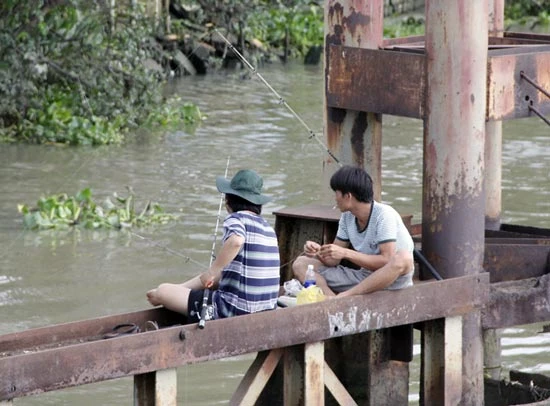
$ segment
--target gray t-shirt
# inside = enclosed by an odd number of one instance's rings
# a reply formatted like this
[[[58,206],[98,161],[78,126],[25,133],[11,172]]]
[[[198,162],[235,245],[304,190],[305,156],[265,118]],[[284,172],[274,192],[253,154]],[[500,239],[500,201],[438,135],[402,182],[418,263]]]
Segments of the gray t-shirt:
[[[371,208],[371,212],[368,224],[363,230],[359,230],[356,218],[351,212],[344,212],[341,216],[337,233],[336,238],[342,241],[349,242],[354,250],[366,254],[375,255],[380,253],[380,245],[387,242],[395,242],[397,250],[406,250],[412,253],[414,248],[414,243],[410,234],[403,222],[401,217],[397,211],[388,205],[373,201]]]

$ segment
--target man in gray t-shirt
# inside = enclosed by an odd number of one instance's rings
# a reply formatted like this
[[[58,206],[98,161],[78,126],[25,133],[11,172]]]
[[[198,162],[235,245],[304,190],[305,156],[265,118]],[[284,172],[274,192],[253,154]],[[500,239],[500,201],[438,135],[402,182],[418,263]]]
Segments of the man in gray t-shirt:
[[[399,214],[391,206],[373,201],[373,192],[372,179],[364,169],[350,166],[343,166],[331,177],[330,185],[335,194],[336,205],[342,213],[335,241],[331,244],[321,245],[313,241],[307,241],[304,246],[304,255],[297,258],[292,267],[295,277],[303,283],[307,266],[312,263],[316,271],[316,284],[329,296],[336,294],[340,296],[368,293],[383,289],[399,289],[411,286],[414,268],[413,255],[414,243]],[[356,265],[359,269],[350,268],[339,264],[344,259]]]

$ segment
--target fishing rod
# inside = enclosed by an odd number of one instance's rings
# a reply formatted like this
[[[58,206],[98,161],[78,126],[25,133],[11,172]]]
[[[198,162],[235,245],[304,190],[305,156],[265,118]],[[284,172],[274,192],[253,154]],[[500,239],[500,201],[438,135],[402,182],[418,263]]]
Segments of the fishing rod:
[[[215,229],[213,236],[213,242],[211,250],[210,263],[210,267],[215,257],[215,250],[221,212],[224,200],[224,195],[225,194],[221,193],[218,212],[217,217]],[[199,329],[204,329],[206,320],[206,315],[208,304],[208,298],[210,290],[208,287],[204,289],[202,305],[198,325]],[[228,157],[224,176],[226,179],[228,175],[228,170],[230,161],[230,157]]]
[[[316,140],[329,156],[340,166],[342,165],[335,155],[330,150],[319,138],[315,133],[305,122],[292,108],[286,101],[264,78],[250,62],[239,52],[225,36],[221,34],[219,30],[215,28],[214,30],[223,40],[227,45],[235,54],[246,67],[250,70],[252,74],[257,76],[268,89],[277,97],[279,104],[283,104],[298,121],[304,126],[308,133],[310,139],[312,138]]]

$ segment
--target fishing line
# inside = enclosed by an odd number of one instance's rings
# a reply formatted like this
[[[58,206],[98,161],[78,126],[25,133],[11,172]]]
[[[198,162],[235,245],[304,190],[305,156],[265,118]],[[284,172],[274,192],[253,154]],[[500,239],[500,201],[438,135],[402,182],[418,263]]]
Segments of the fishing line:
[[[215,257],[215,250],[220,218],[224,200],[224,195],[225,194],[221,193],[218,212],[217,217],[215,229],[213,236],[213,242],[211,250],[210,262],[209,269]],[[205,319],[208,303],[207,304],[210,288],[205,288],[203,294],[203,299],[202,304],[199,321],[199,328],[202,329],[205,327],[206,317]],[[230,156],[228,156],[224,177],[227,179],[230,160]]]
[[[310,139],[315,139],[328,155],[340,166],[343,166],[336,157],[330,150],[319,138],[315,133],[276,90],[271,86],[250,62],[239,52],[225,36],[220,33],[218,29],[213,29],[223,40],[227,45],[235,54],[246,67],[250,70],[252,74],[257,76],[268,89],[277,97],[279,104],[283,104],[298,121],[304,126],[308,133]]]
[[[206,265],[190,257],[159,243],[152,239],[141,235],[130,230],[126,230],[127,232],[136,237],[146,241],[157,247],[162,249],[172,254],[180,257],[185,259],[185,263],[191,262],[205,269],[209,269]]]

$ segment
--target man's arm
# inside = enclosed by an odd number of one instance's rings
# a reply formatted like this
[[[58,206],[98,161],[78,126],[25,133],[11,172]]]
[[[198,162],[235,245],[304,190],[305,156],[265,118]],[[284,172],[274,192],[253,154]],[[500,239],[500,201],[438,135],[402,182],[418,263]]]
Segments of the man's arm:
[[[339,263],[342,259],[346,259],[363,268],[374,271],[382,267],[387,264],[394,253],[396,248],[395,242],[388,242],[380,245],[380,254],[372,255],[359,252],[348,248],[350,243],[338,240],[335,240],[333,244],[323,245],[320,249],[318,255],[320,260],[328,266],[333,266]]]
[[[391,285],[399,276],[404,275],[414,270],[414,260],[411,252],[405,251],[400,251],[393,255],[387,264],[371,274],[354,287],[337,295],[339,297],[344,297],[354,295],[371,293],[380,290],[384,289]]]

